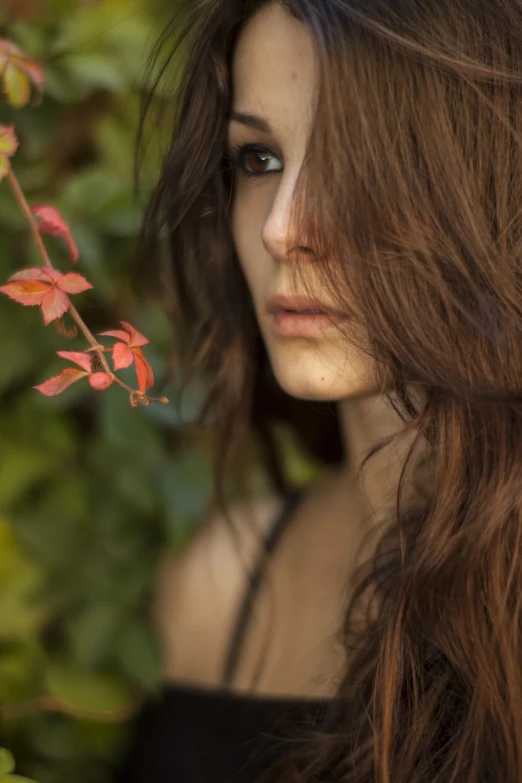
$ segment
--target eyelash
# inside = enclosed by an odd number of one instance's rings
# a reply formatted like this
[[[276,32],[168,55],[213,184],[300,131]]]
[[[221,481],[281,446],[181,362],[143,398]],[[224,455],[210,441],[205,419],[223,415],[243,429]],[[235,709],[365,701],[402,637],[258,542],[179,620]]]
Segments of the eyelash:
[[[241,171],[244,176],[251,178],[260,178],[271,174],[280,173],[280,171],[271,171],[260,173],[254,173],[248,170],[245,165],[245,156],[250,152],[265,153],[278,160],[278,157],[268,148],[260,145],[250,144],[240,144],[228,150],[227,156],[232,168],[237,171]]]

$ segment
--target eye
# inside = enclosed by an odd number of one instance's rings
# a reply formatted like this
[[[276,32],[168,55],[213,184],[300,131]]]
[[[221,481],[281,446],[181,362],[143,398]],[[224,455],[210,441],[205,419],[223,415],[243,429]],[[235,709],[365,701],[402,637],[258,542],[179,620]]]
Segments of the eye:
[[[283,165],[278,157],[267,148],[255,145],[242,145],[230,151],[229,156],[232,165],[234,169],[241,171],[248,176],[256,177],[265,175],[271,173],[283,171]]]

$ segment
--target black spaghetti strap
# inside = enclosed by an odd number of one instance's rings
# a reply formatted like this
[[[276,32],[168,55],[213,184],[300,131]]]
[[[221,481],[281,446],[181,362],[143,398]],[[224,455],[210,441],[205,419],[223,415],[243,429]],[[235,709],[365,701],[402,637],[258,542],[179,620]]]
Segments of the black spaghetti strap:
[[[223,670],[222,685],[227,688],[233,679],[239,659],[244,638],[255,597],[261,583],[262,567],[262,561],[260,557],[254,569],[249,575],[249,583],[240,610]],[[273,553],[296,506],[305,491],[300,487],[292,492],[264,541],[264,548],[268,557]]]

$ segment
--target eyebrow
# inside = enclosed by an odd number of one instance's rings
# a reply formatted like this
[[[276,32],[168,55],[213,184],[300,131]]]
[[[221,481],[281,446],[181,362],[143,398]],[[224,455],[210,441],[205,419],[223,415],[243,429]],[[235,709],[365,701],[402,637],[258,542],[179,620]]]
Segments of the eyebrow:
[[[261,132],[272,133],[272,130],[268,122],[259,116],[251,113],[246,112],[232,111],[229,119]]]

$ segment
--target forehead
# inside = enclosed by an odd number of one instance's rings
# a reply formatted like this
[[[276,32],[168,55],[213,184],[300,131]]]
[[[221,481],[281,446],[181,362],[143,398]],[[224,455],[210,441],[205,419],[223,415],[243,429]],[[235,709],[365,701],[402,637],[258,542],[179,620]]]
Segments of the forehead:
[[[235,108],[250,109],[269,114],[275,111],[280,114],[291,111],[299,106],[308,108],[311,103],[316,81],[316,67],[313,40],[305,25],[286,12],[278,2],[266,6],[251,18],[239,36],[234,56],[232,73]]]

